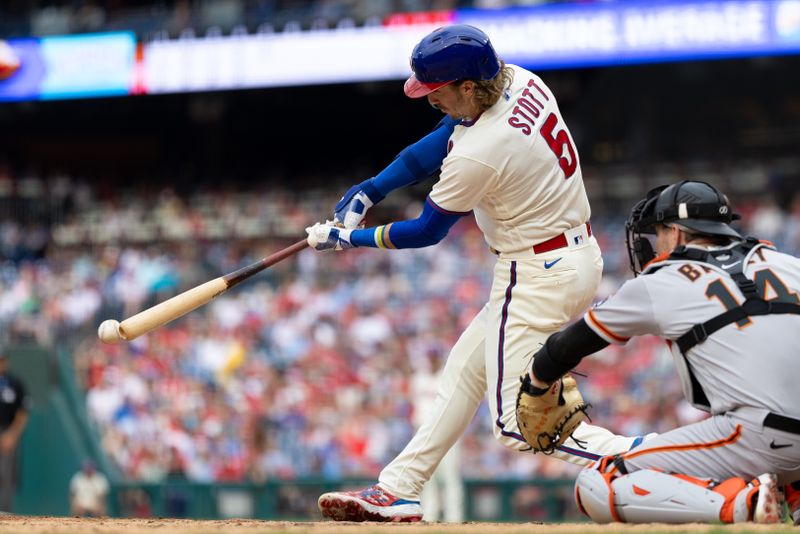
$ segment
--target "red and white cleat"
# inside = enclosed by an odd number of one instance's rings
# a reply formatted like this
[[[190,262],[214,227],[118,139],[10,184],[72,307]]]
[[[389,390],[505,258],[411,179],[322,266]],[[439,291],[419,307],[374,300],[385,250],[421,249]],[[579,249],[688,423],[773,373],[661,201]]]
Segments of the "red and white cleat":
[[[368,488],[360,491],[338,492],[331,492],[323,494],[318,501],[318,506],[323,516],[339,521],[363,522],[367,521],[386,522],[417,522],[422,519],[423,511],[419,501],[414,501],[399,499],[376,484]]]
[[[779,489],[777,483],[777,476],[774,474],[763,474],[757,478],[759,484],[757,497],[753,515],[753,522],[758,523],[777,523],[782,522],[783,506],[783,494]]]

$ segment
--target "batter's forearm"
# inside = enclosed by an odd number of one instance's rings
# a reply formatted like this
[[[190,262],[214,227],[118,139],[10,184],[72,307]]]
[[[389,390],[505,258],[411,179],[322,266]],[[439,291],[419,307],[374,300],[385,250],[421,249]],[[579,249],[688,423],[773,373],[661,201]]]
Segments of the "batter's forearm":
[[[402,249],[407,248],[420,248],[436,244],[446,236],[449,230],[465,213],[446,212],[436,207],[430,199],[428,199],[419,217],[415,219],[397,222],[386,225],[353,231],[350,236],[350,242],[356,246],[366,246],[380,248]]]
[[[547,383],[553,383],[566,373],[578,365],[583,358],[604,348],[609,344],[588,327],[583,318],[567,328],[552,335],[548,338],[542,348],[535,354],[532,366],[535,377]]]
[[[432,234],[419,227],[416,221],[403,221],[381,226],[354,231],[351,235],[351,242],[356,246],[365,246],[377,248],[392,249],[422,248],[436,244],[447,234]]]

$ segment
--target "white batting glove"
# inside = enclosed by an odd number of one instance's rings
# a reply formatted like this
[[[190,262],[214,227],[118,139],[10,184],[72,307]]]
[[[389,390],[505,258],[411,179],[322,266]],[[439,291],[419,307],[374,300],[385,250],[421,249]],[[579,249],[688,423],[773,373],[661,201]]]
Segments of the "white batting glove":
[[[334,211],[334,222],[342,224],[346,229],[354,229],[363,224],[366,212],[374,203],[360,185],[356,185],[351,187],[340,200],[336,205]]]
[[[308,235],[307,241],[310,246],[318,251],[338,251],[353,248],[350,238],[352,230],[335,226],[331,221],[324,223],[318,223],[305,229]]]

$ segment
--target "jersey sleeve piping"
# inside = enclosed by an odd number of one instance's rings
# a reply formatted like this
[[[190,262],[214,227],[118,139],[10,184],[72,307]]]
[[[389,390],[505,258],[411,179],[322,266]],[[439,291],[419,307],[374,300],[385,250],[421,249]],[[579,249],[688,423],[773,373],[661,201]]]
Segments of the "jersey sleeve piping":
[[[472,212],[470,211],[472,210],[463,212],[455,211],[448,210],[439,206],[429,195],[426,200],[432,208],[439,212],[444,214],[449,215],[465,216]]]
[[[596,334],[610,343],[617,344],[625,344],[631,338],[622,336],[615,333],[597,319],[596,315],[593,310],[589,310],[585,315],[586,323]]]

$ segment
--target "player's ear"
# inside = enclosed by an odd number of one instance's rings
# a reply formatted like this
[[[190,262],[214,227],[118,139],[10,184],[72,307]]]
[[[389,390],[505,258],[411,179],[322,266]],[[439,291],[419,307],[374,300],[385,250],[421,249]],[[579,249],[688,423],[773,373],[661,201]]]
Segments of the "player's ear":
[[[691,235],[676,225],[671,225],[668,227],[672,233],[672,238],[674,242],[676,247],[683,245],[685,245],[691,241]]]

